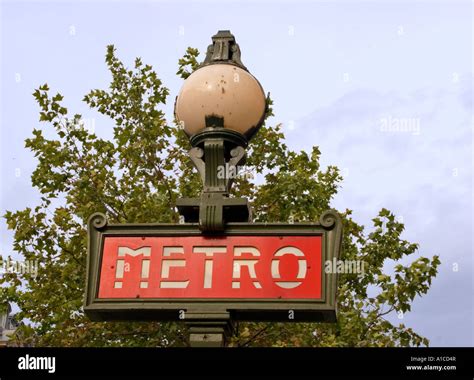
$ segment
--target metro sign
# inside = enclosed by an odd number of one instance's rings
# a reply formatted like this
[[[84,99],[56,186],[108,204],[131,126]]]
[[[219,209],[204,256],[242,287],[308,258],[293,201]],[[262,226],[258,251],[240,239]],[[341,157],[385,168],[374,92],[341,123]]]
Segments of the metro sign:
[[[94,320],[117,319],[139,319],[172,320],[179,319],[182,313],[199,311],[230,312],[233,319],[252,320],[271,320],[288,319],[288,309],[293,312],[296,320],[314,320],[335,321],[336,273],[324,273],[324,263],[328,260],[338,259],[341,236],[341,221],[335,212],[326,212],[321,218],[320,222],[307,224],[279,224],[233,223],[227,224],[225,235],[203,235],[196,224],[132,224],[108,225],[103,214],[94,214],[89,220],[89,241],[88,274],[85,311]]]
[[[321,236],[268,236],[262,237],[234,236],[210,238],[188,236],[177,239],[173,237],[105,237],[102,263],[100,273],[99,298],[140,298],[144,299],[161,298],[239,298],[260,299],[271,298],[294,299],[320,299],[322,283],[321,258]]]

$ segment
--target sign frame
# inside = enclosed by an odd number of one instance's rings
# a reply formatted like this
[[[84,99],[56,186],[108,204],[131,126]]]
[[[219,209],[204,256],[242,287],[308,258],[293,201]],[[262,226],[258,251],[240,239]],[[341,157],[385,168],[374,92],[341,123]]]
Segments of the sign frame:
[[[88,245],[86,291],[84,310],[91,320],[97,321],[112,320],[148,320],[171,321],[186,320],[186,314],[200,315],[203,320],[211,320],[220,315],[229,314],[233,321],[304,321],[335,322],[337,306],[337,273],[325,273],[325,261],[339,260],[342,241],[342,221],[336,210],[328,210],[321,215],[319,221],[310,223],[227,223],[223,236],[321,236],[322,250],[321,260],[322,286],[322,297],[318,299],[250,299],[228,298],[211,299],[207,298],[177,299],[161,298],[145,299],[141,298],[125,299],[110,299],[98,298],[100,272],[105,237],[147,237],[174,236],[178,237],[203,235],[198,223],[170,224],[155,223],[139,224],[109,224],[105,215],[101,213],[92,214],[88,222]],[[288,316],[291,310],[292,318]]]

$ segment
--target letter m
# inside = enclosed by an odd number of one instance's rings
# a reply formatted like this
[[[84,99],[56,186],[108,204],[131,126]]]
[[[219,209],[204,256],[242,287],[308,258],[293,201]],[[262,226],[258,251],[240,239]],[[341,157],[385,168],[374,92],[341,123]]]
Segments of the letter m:
[[[124,273],[125,264],[125,260],[121,258],[127,255],[134,257],[141,255],[145,257],[151,257],[151,247],[142,247],[135,250],[127,247],[118,247],[118,256],[116,268],[116,280],[114,284],[114,288],[122,288],[122,281]],[[149,265],[149,260],[142,260],[142,277],[148,277]]]

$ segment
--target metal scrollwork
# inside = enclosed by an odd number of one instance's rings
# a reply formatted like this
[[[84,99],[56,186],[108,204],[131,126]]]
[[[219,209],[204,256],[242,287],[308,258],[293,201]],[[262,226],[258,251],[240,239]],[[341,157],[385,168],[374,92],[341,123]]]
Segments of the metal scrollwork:
[[[98,212],[93,214],[89,217],[89,225],[98,230],[105,228],[107,224],[107,219],[105,215],[102,213]]]

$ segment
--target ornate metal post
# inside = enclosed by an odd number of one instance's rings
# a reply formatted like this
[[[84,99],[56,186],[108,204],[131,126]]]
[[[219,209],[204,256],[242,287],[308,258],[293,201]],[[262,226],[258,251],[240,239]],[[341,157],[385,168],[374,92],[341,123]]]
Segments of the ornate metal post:
[[[187,131],[192,147],[189,154],[203,181],[203,190],[200,198],[185,198],[177,200],[177,207],[180,214],[184,216],[185,222],[198,222],[200,230],[206,234],[218,234],[224,232],[226,222],[251,222],[251,212],[247,198],[231,198],[229,195],[234,176],[238,171],[238,166],[245,163],[246,155],[245,150],[249,139],[253,136],[263,123],[267,108],[263,90],[257,80],[250,75],[247,69],[241,62],[239,47],[230,31],[220,31],[212,37],[213,43],[208,47],[206,57],[198,70],[209,66],[218,64],[230,66],[234,77],[238,79],[238,70],[244,70],[252,80],[256,91],[262,104],[261,113],[252,125],[239,126],[239,131],[234,130],[226,124],[227,120],[217,101],[214,108],[198,122],[204,124],[197,133],[192,134]],[[186,312],[186,320],[190,330],[190,346],[224,346],[228,337],[232,334],[233,326],[229,313],[225,311],[203,312],[193,310]],[[215,91],[212,95],[222,99],[225,93],[224,85],[226,81],[220,78],[222,85],[219,91]],[[179,101],[178,96],[175,105],[175,116],[179,121],[177,105]],[[237,95],[233,94],[235,104],[239,100]],[[200,81],[196,85],[201,87],[205,84]],[[200,100],[193,98],[193,103]],[[235,84],[234,90],[240,84]],[[237,124],[244,124],[238,120]],[[206,96],[199,93],[201,97]]]

